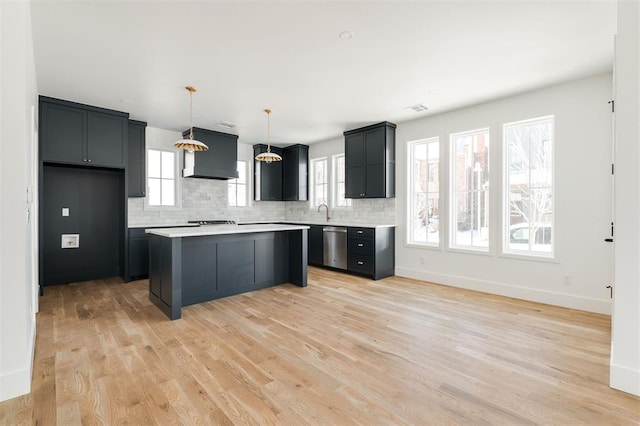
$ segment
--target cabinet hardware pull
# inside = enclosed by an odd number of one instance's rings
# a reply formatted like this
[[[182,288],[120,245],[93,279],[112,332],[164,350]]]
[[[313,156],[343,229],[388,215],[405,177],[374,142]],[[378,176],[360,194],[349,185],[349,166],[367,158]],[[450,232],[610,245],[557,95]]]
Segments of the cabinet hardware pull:
[[[358,261],[357,263],[358,265],[362,265],[365,263],[361,261]]]
[[[358,243],[357,245],[358,247],[362,247],[365,245],[362,243]]]
[[[363,234],[363,231],[362,230],[358,230],[357,233],[359,234]]]

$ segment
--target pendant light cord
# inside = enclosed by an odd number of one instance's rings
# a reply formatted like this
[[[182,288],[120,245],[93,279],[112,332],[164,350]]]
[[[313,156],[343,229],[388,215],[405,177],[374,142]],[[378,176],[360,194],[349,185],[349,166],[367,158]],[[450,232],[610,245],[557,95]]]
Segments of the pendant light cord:
[[[193,93],[192,89],[188,88],[186,89],[189,90],[190,94],[190,140],[193,140],[193,122],[192,103],[192,99]]]
[[[268,120],[267,129],[267,139],[268,145],[267,152],[270,153],[270,115],[271,111],[272,110],[268,109],[263,110],[267,113],[267,122]]]

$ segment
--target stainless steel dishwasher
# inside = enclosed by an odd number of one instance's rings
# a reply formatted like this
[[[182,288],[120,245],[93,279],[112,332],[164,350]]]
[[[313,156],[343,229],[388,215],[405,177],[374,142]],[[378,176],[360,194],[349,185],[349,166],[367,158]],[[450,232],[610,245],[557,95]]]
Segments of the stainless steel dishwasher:
[[[347,270],[347,227],[324,226],[323,229],[323,265]]]

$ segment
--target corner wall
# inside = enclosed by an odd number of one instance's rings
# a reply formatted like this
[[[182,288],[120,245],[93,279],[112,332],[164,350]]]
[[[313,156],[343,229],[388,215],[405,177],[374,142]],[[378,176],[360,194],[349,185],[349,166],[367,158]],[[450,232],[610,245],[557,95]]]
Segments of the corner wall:
[[[615,275],[610,372],[610,387],[640,396],[640,147],[640,7],[637,1],[618,1],[618,32],[616,38],[615,81],[615,137],[616,143],[615,162],[616,166],[615,185],[615,224],[616,228],[615,245]]]
[[[610,313],[611,300],[607,287],[611,282],[611,245],[602,240],[610,234],[611,208],[611,112],[608,103],[612,98],[612,74],[605,74],[537,90],[487,103],[400,124],[397,130],[397,193],[396,274],[437,283],[606,314]],[[490,251],[487,255],[448,250],[446,243],[437,249],[406,245],[407,199],[407,142],[437,136],[441,142],[441,177],[448,187],[448,158],[449,134],[488,126],[490,130],[490,152],[492,200],[490,207]],[[501,203],[502,159],[501,144],[503,124],[548,115],[555,115],[555,261],[523,259],[503,256],[500,252]],[[446,192],[441,195],[441,224],[445,230],[448,200]],[[562,276],[570,275],[571,285],[564,285]]]
[[[3,201],[0,211],[0,299],[0,401],[30,392],[35,333],[35,318],[34,307],[36,278],[32,266],[36,259],[32,257],[33,249],[32,228],[29,223],[36,218],[31,212],[38,211],[33,202],[37,193],[33,179],[33,169],[37,155],[34,149],[34,119],[32,115],[37,109],[37,92],[30,15],[30,4],[26,1],[0,2],[0,39],[2,58],[0,74],[0,195]]]

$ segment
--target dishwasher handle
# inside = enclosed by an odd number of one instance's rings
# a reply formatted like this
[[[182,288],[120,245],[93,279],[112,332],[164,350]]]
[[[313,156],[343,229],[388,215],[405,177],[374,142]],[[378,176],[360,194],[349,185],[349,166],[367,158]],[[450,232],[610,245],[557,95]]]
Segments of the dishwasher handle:
[[[327,227],[323,227],[323,232],[334,232],[345,233],[347,232],[347,228],[343,227],[335,227],[329,226]]]

